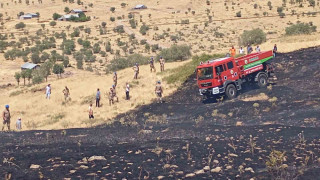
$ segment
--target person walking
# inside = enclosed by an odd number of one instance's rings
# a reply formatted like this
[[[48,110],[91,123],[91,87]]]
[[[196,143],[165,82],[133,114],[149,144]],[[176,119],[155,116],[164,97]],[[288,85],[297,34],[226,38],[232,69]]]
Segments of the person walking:
[[[100,103],[101,97],[100,89],[98,87],[96,95],[96,107],[100,107]]]
[[[89,115],[89,119],[94,119],[93,110],[92,103],[90,103],[89,108],[89,112],[88,110]]]
[[[235,57],[236,53],[236,50],[233,45],[232,48],[229,50],[231,54],[231,57]]]
[[[241,47],[240,46],[239,53],[240,54],[244,54],[244,49]]]
[[[273,56],[276,57],[277,51],[277,45],[275,44],[273,48]]]
[[[117,97],[116,90],[116,86],[114,85],[112,86],[113,98],[116,98],[117,100],[117,102],[119,102],[118,95]]]
[[[46,99],[50,99],[51,91],[51,84],[48,84],[46,87],[46,92],[45,90],[46,98]]]
[[[158,81],[155,88],[155,92],[157,96],[157,103],[160,103],[158,102],[162,103],[162,97],[163,89],[161,85],[161,83],[162,82]]]
[[[134,67],[133,65],[134,75],[134,79],[138,79],[139,70],[139,66],[137,62]]]
[[[130,90],[130,86],[128,82],[126,82],[125,93],[126,91],[126,100],[130,100],[130,95],[129,94]]]
[[[164,71],[164,67],[165,61],[161,55],[160,57],[160,61],[159,59],[160,65],[160,69],[162,73]]]
[[[154,59],[152,56],[149,62],[150,62],[150,71],[151,73],[153,69],[155,73],[156,71],[154,64]]]
[[[19,132],[22,128],[22,125],[21,118],[20,116],[16,122],[16,128]]]
[[[67,101],[69,97],[70,93],[70,91],[68,87],[66,85],[65,87],[62,92],[63,92],[65,101]]]
[[[257,51],[255,52],[260,52],[261,50],[259,46],[260,45],[258,45],[255,50]]]
[[[2,130],[3,132],[5,127],[7,124],[8,131],[10,131],[10,122],[11,116],[9,108],[9,105],[5,105],[5,110],[4,110],[2,115],[3,117],[3,125]]]
[[[108,94],[109,102],[110,107],[112,105],[110,104],[114,104],[113,93],[113,88],[110,88],[110,90]]]
[[[117,86],[117,72],[114,72],[113,79],[114,85]]]

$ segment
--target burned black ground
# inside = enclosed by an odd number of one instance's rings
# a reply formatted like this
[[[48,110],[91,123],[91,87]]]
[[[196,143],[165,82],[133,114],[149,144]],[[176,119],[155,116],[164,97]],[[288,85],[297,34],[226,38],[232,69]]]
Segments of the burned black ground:
[[[289,179],[296,177],[300,179],[318,179],[320,174],[320,89],[320,56],[320,46],[284,54],[280,54],[274,59],[278,80],[266,89],[261,89],[246,87],[235,100],[225,100],[217,102],[213,100],[203,101],[199,95],[194,78],[190,77],[177,92],[165,99],[165,103],[159,104],[144,105],[129,113],[119,115],[115,124],[83,129],[73,129],[50,131],[37,131],[0,133],[1,153],[0,177],[10,174],[13,179],[61,179],[65,178],[80,179],[92,179],[96,178],[117,179],[161,178],[170,179],[184,178],[203,179],[249,179],[253,177],[257,179],[271,179],[265,164],[271,151],[276,150],[286,153],[286,160],[282,163],[287,166],[283,172],[282,176]],[[245,101],[245,99],[262,96],[261,92],[270,98],[266,100]],[[99,160],[87,161],[91,156],[104,156],[106,160]],[[41,166],[35,169],[29,168],[32,164]],[[221,172],[210,171],[221,167]]]

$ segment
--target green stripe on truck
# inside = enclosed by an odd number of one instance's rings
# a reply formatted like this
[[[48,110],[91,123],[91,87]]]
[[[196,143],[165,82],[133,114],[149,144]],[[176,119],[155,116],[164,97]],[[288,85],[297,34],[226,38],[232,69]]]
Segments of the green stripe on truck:
[[[255,62],[245,65],[244,64],[244,69],[247,69],[255,66],[263,63],[271,59],[272,58],[274,57],[272,56],[269,57],[258,61],[255,61]]]

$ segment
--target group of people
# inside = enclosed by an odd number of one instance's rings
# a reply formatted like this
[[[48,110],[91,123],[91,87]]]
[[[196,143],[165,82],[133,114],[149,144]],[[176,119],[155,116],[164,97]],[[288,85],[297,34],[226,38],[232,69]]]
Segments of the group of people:
[[[135,64],[133,67],[134,75],[134,79],[138,79],[139,71],[140,70],[139,65],[140,64],[136,63]],[[151,57],[149,62],[150,66],[150,72],[156,72],[155,63],[154,57]],[[164,70],[165,61],[163,57],[161,56],[160,55],[159,61],[160,67],[160,71],[163,72]]]
[[[229,51],[231,56],[231,57],[235,57],[236,55],[236,50],[233,45]],[[247,49],[246,53],[247,51],[247,54],[251,54],[253,51],[253,49],[251,45],[249,43],[246,49]],[[246,54],[245,53],[245,51],[242,46],[241,46],[239,50],[239,54],[242,55]],[[275,44],[273,48],[273,54],[275,58],[277,51],[277,45]],[[260,52],[261,50],[259,45],[257,45],[255,49],[256,52]]]

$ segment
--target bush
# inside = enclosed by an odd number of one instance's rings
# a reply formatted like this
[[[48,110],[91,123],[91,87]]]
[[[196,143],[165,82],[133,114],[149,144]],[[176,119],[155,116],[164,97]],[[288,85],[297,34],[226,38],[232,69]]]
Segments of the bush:
[[[139,32],[143,35],[145,35],[148,30],[149,30],[149,26],[148,26],[144,24],[140,27],[140,31]]]
[[[110,10],[113,14],[115,10],[115,7],[111,7]]]
[[[115,21],[115,17],[110,17],[110,21],[114,22]]]
[[[34,84],[38,84],[42,82],[43,82],[44,78],[40,70],[38,68],[37,70],[33,70],[32,75],[32,83]]]
[[[135,65],[135,63],[138,63],[139,65],[148,64],[149,62],[149,58],[139,54],[134,54],[127,57],[127,59],[125,58],[117,58],[112,60],[110,64],[107,65],[107,73],[117,71],[126,68],[131,67]]]
[[[61,17],[61,15],[56,13],[54,13],[52,17],[53,17],[54,20],[56,20]]]
[[[105,23],[107,22],[102,22],[101,25],[104,29],[105,28],[107,24]]]
[[[248,31],[246,29],[240,37],[240,41],[241,45],[245,46],[249,44],[260,44],[266,41],[266,34],[260,29],[259,28]]]
[[[242,15],[241,16],[241,11],[239,11],[236,13],[236,17],[241,17]]]
[[[158,56],[158,60],[160,55],[161,56],[167,61],[165,62],[171,62],[180,60],[184,60],[188,59],[191,55],[190,46],[184,45],[172,45],[171,47],[166,49],[162,49],[159,55]]]
[[[125,32],[123,26],[124,25],[120,25],[116,27],[113,29],[114,32],[123,33]]]
[[[25,23],[21,22],[15,25],[16,30],[17,29],[22,29],[26,27]]]
[[[57,23],[54,21],[52,21],[48,24],[50,24],[50,26],[54,27]]]
[[[311,24],[305,23],[299,23],[292,25],[288,27],[285,29],[286,35],[290,35],[307,34],[311,34],[312,32],[316,32],[316,29],[317,27]]]

